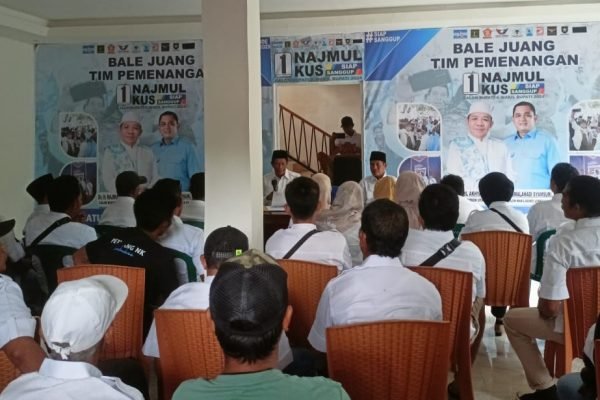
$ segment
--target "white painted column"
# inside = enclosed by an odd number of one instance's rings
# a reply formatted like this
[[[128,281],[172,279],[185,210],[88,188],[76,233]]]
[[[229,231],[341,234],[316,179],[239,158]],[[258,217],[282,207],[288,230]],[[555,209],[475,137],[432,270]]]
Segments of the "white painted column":
[[[262,249],[263,245],[261,98],[260,75],[260,23],[259,0],[203,0],[202,5],[203,56],[205,77],[204,91],[206,186],[206,196],[205,229],[207,234],[219,227],[229,225],[236,227],[248,235],[251,247]]]

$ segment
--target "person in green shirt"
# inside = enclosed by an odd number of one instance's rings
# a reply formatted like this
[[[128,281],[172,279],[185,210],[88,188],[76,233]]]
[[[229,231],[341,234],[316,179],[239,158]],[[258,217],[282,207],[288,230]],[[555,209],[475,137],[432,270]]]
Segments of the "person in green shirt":
[[[270,256],[256,250],[249,250],[241,255],[230,259],[222,264],[210,288],[210,312],[214,325],[217,338],[223,350],[225,358],[224,372],[213,380],[195,379],[183,382],[178,388],[173,396],[173,400],[209,399],[213,400],[256,399],[266,400],[273,399],[349,400],[349,396],[339,383],[320,377],[307,378],[287,375],[276,369],[278,357],[277,345],[283,330],[287,330],[292,317],[292,308],[288,305],[287,274]]]

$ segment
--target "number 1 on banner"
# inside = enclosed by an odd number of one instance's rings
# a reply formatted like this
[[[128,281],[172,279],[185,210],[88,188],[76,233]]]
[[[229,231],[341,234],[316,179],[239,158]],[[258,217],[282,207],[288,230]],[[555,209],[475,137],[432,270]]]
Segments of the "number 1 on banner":
[[[117,88],[117,104],[121,105],[122,104],[130,104],[131,102],[131,89],[129,85],[118,85]]]
[[[275,75],[278,77],[288,77],[292,75],[291,70],[291,53],[274,53],[275,61]]]
[[[467,73],[463,75],[463,92],[465,95],[474,94],[478,94],[480,90],[479,73]]]

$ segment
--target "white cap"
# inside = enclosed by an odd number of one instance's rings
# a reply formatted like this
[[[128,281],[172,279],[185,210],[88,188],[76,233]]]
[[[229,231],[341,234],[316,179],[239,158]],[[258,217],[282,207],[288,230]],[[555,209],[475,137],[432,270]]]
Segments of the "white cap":
[[[130,111],[126,111],[122,116],[120,124],[122,124],[125,122],[135,122],[141,125],[141,122],[138,116],[135,112]]]
[[[128,294],[128,286],[121,280],[113,276],[105,275],[97,275],[92,277],[61,283],[49,298],[43,310],[41,318],[41,324],[44,337],[49,349],[61,355],[62,359],[66,360],[70,354],[80,352],[91,348],[101,340],[126,299]]]
[[[471,114],[474,113],[484,113],[489,115],[492,116],[492,110],[490,106],[486,103],[480,102],[475,102],[471,104],[467,117]]]

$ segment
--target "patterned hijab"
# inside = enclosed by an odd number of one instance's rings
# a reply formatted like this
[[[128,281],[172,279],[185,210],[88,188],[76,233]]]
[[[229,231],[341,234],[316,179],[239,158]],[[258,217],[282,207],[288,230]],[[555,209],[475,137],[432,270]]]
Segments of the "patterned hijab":
[[[323,210],[317,218],[316,225],[321,229],[329,230],[330,229],[335,229],[343,233],[359,224],[360,224],[362,211],[364,207],[363,192],[359,184],[353,181],[345,181],[338,189],[334,200],[329,210]]]
[[[392,176],[385,176],[378,180],[375,185],[373,195],[374,200],[381,199],[388,199],[394,201],[394,195],[396,182],[396,178]]]

